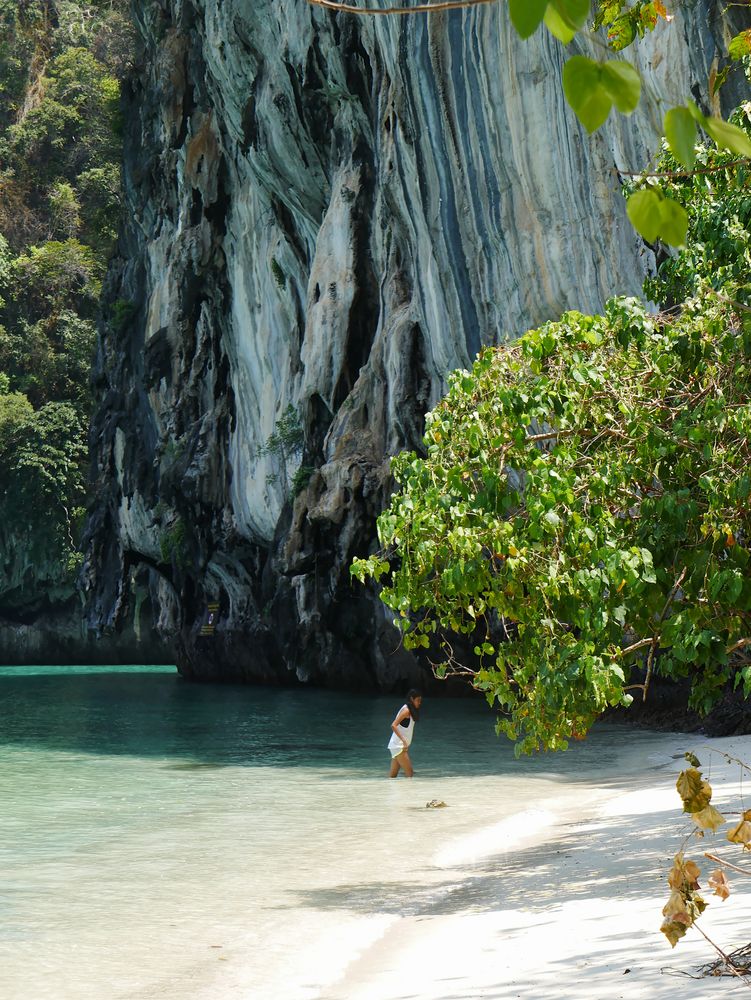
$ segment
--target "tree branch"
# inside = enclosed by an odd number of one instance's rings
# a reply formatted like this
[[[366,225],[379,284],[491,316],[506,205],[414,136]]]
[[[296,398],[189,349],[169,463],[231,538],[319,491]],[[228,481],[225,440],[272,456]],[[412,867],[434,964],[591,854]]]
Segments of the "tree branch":
[[[751,307],[734,299],[730,298],[711,288],[703,289],[706,294],[710,295],[727,304],[746,312],[751,312]]]
[[[707,852],[703,855],[708,859],[713,861],[737,873],[745,875],[751,875],[751,870],[742,868],[731,863],[714,854]]]
[[[698,922],[694,921],[692,925],[718,953],[721,957],[726,967],[734,976],[738,977],[747,988],[751,988],[751,984],[744,977],[743,973],[733,963],[730,957],[704,932],[702,928],[698,926]]]
[[[372,8],[363,8],[333,0],[307,0],[308,4],[319,6],[330,10],[364,16],[377,16],[406,15],[473,7],[497,2],[497,0],[442,0],[436,3],[420,4],[410,7]]]
[[[651,680],[653,669],[654,658],[660,635],[656,635],[652,641],[647,661],[647,666],[643,694],[643,702],[646,702],[648,692]],[[687,572],[687,567],[684,566],[671,589],[657,623],[658,627],[662,624],[675,595]]]
[[[639,649],[650,645],[654,642],[659,640],[659,636],[654,636],[640,640],[627,647],[621,649],[618,655],[626,655]],[[636,687],[642,687],[642,685],[633,685]]]
[[[749,165],[751,162],[748,158],[742,158],[722,165],[691,170],[683,170],[655,172],[622,170],[616,167],[612,168],[614,173],[623,176],[641,178],[683,178],[714,173],[738,166]]]
[[[588,431],[578,428],[571,428],[562,430],[547,432],[526,436],[525,443],[533,443],[539,441],[550,439],[570,436],[579,434],[588,439],[604,436],[610,436],[624,438],[627,436],[621,431],[613,428],[606,428],[596,431]]]

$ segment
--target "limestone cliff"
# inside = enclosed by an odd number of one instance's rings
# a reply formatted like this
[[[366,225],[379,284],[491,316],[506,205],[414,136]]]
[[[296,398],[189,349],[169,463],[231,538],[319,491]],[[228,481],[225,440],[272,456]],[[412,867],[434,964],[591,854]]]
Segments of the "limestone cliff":
[[[513,35],[505,4],[437,15],[379,19],[330,14],[298,0],[145,0],[134,5],[143,49],[128,95],[126,151],[127,221],[108,283],[109,320],[101,335],[95,376],[99,403],[92,431],[97,502],[89,527],[84,579],[90,626],[107,632],[146,606],[162,634],[173,638],[184,675],[388,686],[416,673],[373,594],[349,583],[348,562],[374,545],[374,521],[390,490],[387,456],[420,441],[424,411],[440,398],[448,371],[469,364],[479,348],[558,315],[563,309],[597,310],[612,293],[637,293],[653,258],[627,225],[616,168],[638,169],[655,145],[648,113],[616,119],[589,139],[564,103],[559,82],[564,50],[542,30],[524,44]],[[637,49],[645,78],[654,90],[681,100],[706,73],[715,55],[713,5],[706,3]],[[216,632],[199,636],[209,602],[218,604]],[[303,441],[278,445],[284,419]]]

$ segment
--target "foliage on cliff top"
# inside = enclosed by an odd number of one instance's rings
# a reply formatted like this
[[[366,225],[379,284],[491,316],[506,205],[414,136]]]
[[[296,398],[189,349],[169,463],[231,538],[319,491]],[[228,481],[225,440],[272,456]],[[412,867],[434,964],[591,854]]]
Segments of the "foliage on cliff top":
[[[114,242],[120,211],[121,117],[119,107],[120,78],[127,66],[132,43],[127,0],[26,0],[0,0],[0,414],[15,414],[14,421],[0,419],[0,518],[5,534],[36,539],[44,558],[39,559],[39,572],[46,573],[55,562],[65,567],[74,562],[75,531],[84,497],[87,422],[90,409],[89,374],[94,346],[97,303],[106,264]],[[0,598],[7,583],[0,576]]]
[[[565,747],[568,737],[583,735],[605,707],[630,702],[630,687],[646,697],[652,673],[692,679],[692,706],[706,713],[729,681],[751,694],[751,312],[746,263],[751,242],[743,187],[729,186],[721,170],[676,189],[692,221],[692,237],[684,254],[667,258],[653,287],[676,293],[688,289],[698,294],[671,311],[655,316],[634,299],[613,300],[602,317],[569,313],[505,347],[483,351],[472,370],[452,375],[448,395],[427,419],[424,456],[406,452],[392,462],[399,490],[377,523],[382,552],[354,563],[354,574],[383,581],[382,600],[395,611],[407,648],[426,648],[439,673],[465,672],[500,712],[499,727],[524,750]],[[717,290],[710,262],[722,253],[727,280]],[[461,664],[456,635],[473,649],[480,662]],[[705,154],[713,166],[721,154]]]

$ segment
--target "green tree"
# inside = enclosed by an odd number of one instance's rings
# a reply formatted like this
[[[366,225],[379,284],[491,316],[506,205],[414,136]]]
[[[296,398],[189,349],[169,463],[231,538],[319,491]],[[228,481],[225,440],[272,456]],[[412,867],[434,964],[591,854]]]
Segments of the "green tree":
[[[90,405],[88,381],[96,337],[95,323],[68,309],[63,309],[52,318],[32,324],[22,323],[7,329],[0,326],[0,368],[11,381],[14,388],[26,394],[34,406],[38,407],[55,400],[64,400],[72,402],[83,418],[88,414]]]
[[[80,172],[107,162],[117,161],[121,144],[120,135],[119,84],[86,48],[73,48],[65,51],[50,61],[38,83],[40,98],[17,122],[8,127],[4,143],[5,160],[16,170],[22,168],[41,189],[62,177],[73,183]]]
[[[84,428],[74,407],[66,403],[48,403],[36,412],[24,394],[3,392],[7,387],[7,379],[0,383],[0,509],[4,535],[21,541],[27,548],[29,558],[37,558],[48,568],[58,563],[63,568],[57,574],[72,570],[76,561],[74,539],[82,513],[85,479],[84,473],[85,443]],[[0,594],[6,589],[0,573]]]
[[[291,488],[294,495],[306,485],[312,471],[304,466],[298,468],[290,483],[289,465],[302,450],[304,445],[304,433],[298,412],[290,403],[277,421],[274,429],[260,452],[271,457],[278,463],[279,474],[273,473],[266,478],[269,484],[280,481],[285,497],[289,494]]]

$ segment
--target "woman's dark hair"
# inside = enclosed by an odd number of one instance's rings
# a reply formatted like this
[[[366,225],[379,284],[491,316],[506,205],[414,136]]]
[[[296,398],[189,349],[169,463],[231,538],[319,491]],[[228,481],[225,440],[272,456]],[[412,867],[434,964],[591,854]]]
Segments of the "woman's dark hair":
[[[419,719],[419,709],[414,704],[414,699],[418,697],[422,698],[422,692],[417,689],[410,689],[407,694],[406,699],[406,703],[412,718],[416,721]]]

